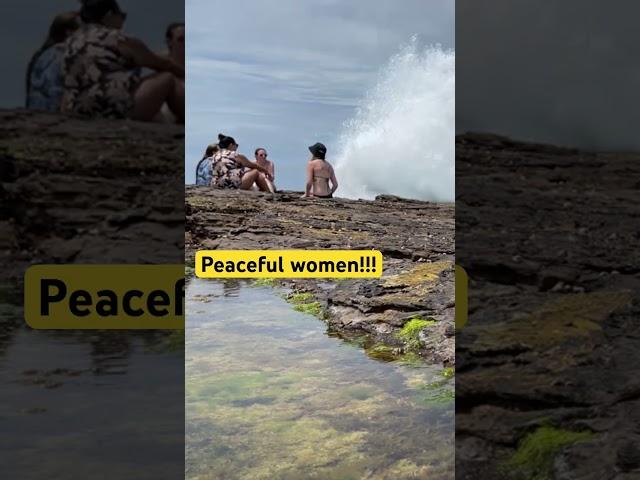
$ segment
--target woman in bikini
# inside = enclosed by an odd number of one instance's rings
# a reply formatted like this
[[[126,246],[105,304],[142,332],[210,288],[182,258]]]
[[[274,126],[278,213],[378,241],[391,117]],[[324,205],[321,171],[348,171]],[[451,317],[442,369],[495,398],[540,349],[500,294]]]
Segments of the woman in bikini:
[[[302,197],[332,198],[333,193],[337,190],[338,184],[333,167],[325,160],[326,148],[322,143],[316,143],[308,148],[312,155],[307,166],[307,180],[305,193]],[[329,185],[330,181],[331,187]]]
[[[254,182],[261,191],[269,192],[269,187],[264,179],[272,180],[271,173],[265,168],[249,160],[243,155],[237,152],[238,145],[235,140],[231,137],[219,133],[218,138],[219,150],[211,156],[212,174],[211,185],[218,188],[227,189],[233,189],[250,190]]]
[[[255,159],[257,164],[267,169],[271,175],[271,180],[264,178],[269,187],[269,191],[274,194],[276,190],[274,185],[275,179],[275,170],[274,163],[267,159],[268,154],[265,148],[260,147],[255,150]],[[265,175],[259,174],[263,177]]]

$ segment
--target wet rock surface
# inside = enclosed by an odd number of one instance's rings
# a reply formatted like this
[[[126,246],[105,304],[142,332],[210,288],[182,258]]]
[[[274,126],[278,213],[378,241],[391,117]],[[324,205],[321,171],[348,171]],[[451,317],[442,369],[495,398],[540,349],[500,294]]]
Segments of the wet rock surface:
[[[384,255],[384,276],[379,279],[353,279],[336,281],[301,279],[280,282],[298,291],[311,293],[323,308],[323,314],[330,330],[338,334],[355,336],[365,334],[372,343],[398,348],[402,353],[412,350],[430,361],[454,365],[454,353],[454,209],[452,204],[436,204],[381,195],[374,201],[339,199],[302,199],[299,192],[284,192],[273,195],[260,193],[218,190],[206,187],[186,186],[186,222],[185,245],[188,264],[192,265],[195,251],[199,249],[227,250],[238,249],[378,249]],[[411,319],[428,319],[431,325],[418,331],[411,349],[399,334]]]
[[[640,343],[639,305],[640,257],[637,249],[640,208],[637,201],[640,175],[640,155],[590,153],[544,145],[522,143],[491,135],[469,134],[457,137],[456,189],[458,193],[456,207],[457,260],[469,273],[469,321],[457,335],[456,414],[456,478],[480,480],[501,478],[610,479],[639,478],[640,369],[635,361]],[[525,439],[549,425],[557,438],[571,438],[567,432],[588,432],[581,441],[532,444]],[[523,460],[529,454],[529,464]]]

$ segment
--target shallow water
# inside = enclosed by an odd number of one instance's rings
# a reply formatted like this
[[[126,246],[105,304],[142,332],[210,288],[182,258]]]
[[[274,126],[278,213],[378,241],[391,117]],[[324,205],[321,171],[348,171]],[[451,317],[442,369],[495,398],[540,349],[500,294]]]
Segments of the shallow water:
[[[453,379],[444,379],[441,368],[423,365],[417,366],[373,360],[360,347],[326,335],[326,325],[314,317],[296,312],[272,289],[194,279],[187,288],[186,371],[186,478],[191,479],[257,480],[276,479],[296,480],[309,479],[336,480],[359,479],[453,479],[454,408],[453,399]]]
[[[3,478],[22,479],[84,479],[89,478],[148,479],[178,479],[183,469],[183,350],[169,351],[165,348],[166,335],[149,332],[36,331],[24,326],[21,307],[2,303],[0,298],[0,417],[2,424],[0,446]]]

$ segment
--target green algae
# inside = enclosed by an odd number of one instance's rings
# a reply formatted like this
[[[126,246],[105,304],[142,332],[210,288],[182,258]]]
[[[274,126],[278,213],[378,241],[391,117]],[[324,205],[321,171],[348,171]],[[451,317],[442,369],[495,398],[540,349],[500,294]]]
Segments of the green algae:
[[[364,384],[357,384],[352,386],[351,386],[344,389],[344,393],[350,398],[354,400],[366,400],[374,395],[374,389],[370,385]]]
[[[322,318],[323,311],[320,303],[316,301],[315,302],[300,304],[294,306],[294,310],[303,313],[311,315],[320,318]]]
[[[407,366],[412,367],[420,367],[425,365],[425,360],[414,352],[410,351],[398,356],[397,363]]]
[[[418,336],[422,329],[428,327],[435,325],[437,322],[431,319],[424,319],[417,316],[409,319],[400,331],[396,333],[396,337],[401,340],[406,344],[408,350],[414,350],[419,348],[420,344]]]
[[[311,315],[324,320],[324,314],[322,306],[315,298],[313,294],[306,292],[295,292],[285,297],[286,301],[291,304],[292,304],[295,311]]]
[[[445,379],[449,379],[454,377],[455,375],[455,369],[452,367],[445,367],[440,373]]]
[[[314,298],[313,294],[306,292],[296,292],[287,296],[286,298],[289,303],[296,305],[300,304],[305,303]]]
[[[369,357],[377,360],[388,361],[395,361],[398,357],[397,349],[383,344],[376,344],[370,348],[365,350]]]
[[[379,343],[367,348],[365,346],[365,351],[368,357],[378,360],[388,362],[394,362],[404,366],[415,367],[421,367],[426,364],[424,358],[412,351],[402,352],[402,348],[393,347],[380,343]]]
[[[455,391],[452,389],[443,389],[439,390],[436,390],[425,395],[422,400],[426,405],[448,404],[454,402],[455,398]]]
[[[252,286],[257,287],[275,287],[277,284],[277,280],[273,278],[258,278],[253,281],[253,282]]]
[[[417,338],[418,334],[423,328],[435,325],[437,321],[423,319],[419,317],[412,317],[403,327],[401,331],[398,334],[399,337],[405,340],[409,340]]]
[[[212,478],[262,480],[269,478],[296,480],[308,477],[310,471],[323,480],[370,479],[408,480],[418,478],[450,478],[453,470],[453,423],[450,405],[416,398],[422,391],[404,382],[407,377],[417,384],[442,379],[438,368],[425,366],[424,360],[414,353],[406,354],[406,360],[419,362],[422,368],[409,368],[397,359],[392,362],[374,361],[352,346],[325,336],[326,326],[297,313],[275,293],[269,290],[241,288],[239,297],[213,297],[216,301],[203,304],[206,309],[188,325],[185,374],[186,452],[186,479],[193,480]],[[187,302],[198,301],[202,292],[211,295],[211,283],[196,278],[187,291]],[[373,342],[370,336],[354,334],[351,344],[385,352],[394,347]],[[293,297],[303,305],[317,300],[310,294]],[[425,424],[429,430],[430,445],[424,444]]]
[[[450,380],[450,379],[441,378],[430,382],[414,385],[418,392],[416,398],[419,402],[428,405],[448,405],[455,401],[455,390]]]
[[[521,477],[533,480],[551,480],[553,476],[553,461],[556,456],[563,448],[581,441],[589,440],[594,434],[589,431],[573,431],[560,429],[549,426],[541,426],[533,432],[524,437],[520,442],[517,450],[502,466],[505,471],[511,471]]]

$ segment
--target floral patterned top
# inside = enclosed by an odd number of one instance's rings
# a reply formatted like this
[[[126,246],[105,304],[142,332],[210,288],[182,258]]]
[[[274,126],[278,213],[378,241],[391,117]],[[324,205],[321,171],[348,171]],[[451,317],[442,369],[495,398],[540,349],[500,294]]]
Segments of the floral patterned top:
[[[66,41],[64,65],[64,84],[63,111],[75,112],[84,115],[117,118],[128,117],[134,105],[133,95],[140,82],[140,72],[131,59],[121,53],[117,45],[127,37],[119,30],[113,29],[97,24],[85,24]]]
[[[237,189],[240,187],[241,181],[246,169],[239,164],[236,160],[236,152],[222,148],[211,157],[212,165],[212,178],[211,185],[220,188]]]
[[[63,92],[63,63],[65,48],[63,43],[59,43],[51,46],[39,53],[32,66],[29,81],[29,89],[27,93],[26,107],[29,109],[47,111],[59,111]]]

